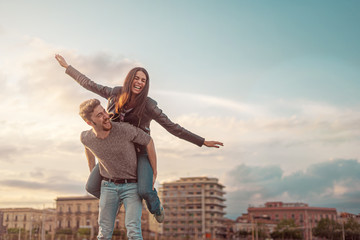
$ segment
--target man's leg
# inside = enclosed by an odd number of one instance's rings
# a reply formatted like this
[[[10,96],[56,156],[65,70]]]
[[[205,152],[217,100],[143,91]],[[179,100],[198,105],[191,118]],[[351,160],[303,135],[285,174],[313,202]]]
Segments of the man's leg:
[[[142,204],[140,196],[138,194],[138,187],[137,183],[129,183],[125,184],[121,184],[122,186],[121,192],[120,196],[124,204],[125,208],[125,226],[127,230],[127,236],[129,240],[142,240],[141,226]]]
[[[103,180],[101,186],[101,194],[99,204],[99,220],[98,218],[99,228],[98,239],[105,240],[111,240],[112,237],[117,210],[119,206],[119,200],[118,187],[114,183],[108,182]]]
[[[138,160],[137,174],[138,178],[138,190],[140,197],[144,199],[147,205],[149,211],[153,214],[159,214],[160,212],[160,201],[156,189],[152,190],[153,175],[153,171],[147,156],[147,154],[140,154],[137,156]]]

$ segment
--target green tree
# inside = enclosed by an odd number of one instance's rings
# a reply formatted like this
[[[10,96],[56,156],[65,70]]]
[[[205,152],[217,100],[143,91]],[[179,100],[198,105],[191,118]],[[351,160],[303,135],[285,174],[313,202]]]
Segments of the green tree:
[[[345,236],[346,240],[359,240],[360,238],[360,224],[353,218],[349,218],[345,224],[344,225]]]
[[[341,239],[342,233],[342,228],[340,224],[334,220],[328,219],[329,218],[324,218],[320,220],[317,225],[313,230],[313,234],[314,236],[328,239],[333,240]]]
[[[296,225],[294,220],[292,219],[284,219],[280,221],[276,227],[274,232],[272,234],[271,232],[271,237],[275,239],[302,239],[302,230]]]
[[[240,230],[236,232],[235,235],[236,236],[241,238],[245,238],[249,235],[251,235],[251,232],[247,232],[246,230]]]

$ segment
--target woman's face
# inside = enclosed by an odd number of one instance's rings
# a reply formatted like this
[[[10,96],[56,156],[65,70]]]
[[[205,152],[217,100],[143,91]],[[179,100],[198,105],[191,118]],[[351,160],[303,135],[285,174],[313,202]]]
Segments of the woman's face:
[[[133,80],[131,87],[131,92],[136,95],[140,94],[144,87],[145,87],[147,79],[145,73],[139,70],[140,71],[137,71]]]

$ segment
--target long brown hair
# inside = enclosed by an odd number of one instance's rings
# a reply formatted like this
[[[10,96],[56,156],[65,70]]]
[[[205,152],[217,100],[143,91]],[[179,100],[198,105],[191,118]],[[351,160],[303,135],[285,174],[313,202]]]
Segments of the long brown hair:
[[[138,71],[142,71],[146,76],[146,81],[145,86],[141,92],[136,96],[135,101],[134,113],[135,113],[140,119],[144,111],[148,94],[150,81],[148,72],[144,68],[140,67],[136,67],[132,69],[131,69],[127,75],[124,82],[121,92],[118,97],[115,108],[116,109],[116,113],[120,113],[123,109],[126,104],[130,101],[132,94],[131,87],[134,80],[135,76]]]

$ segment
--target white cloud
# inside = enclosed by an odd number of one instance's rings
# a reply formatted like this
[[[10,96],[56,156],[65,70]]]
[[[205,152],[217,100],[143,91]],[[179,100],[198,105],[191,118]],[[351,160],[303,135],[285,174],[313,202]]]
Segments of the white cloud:
[[[298,202],[303,202],[308,203],[312,206],[325,207],[341,207],[338,211],[343,211],[345,205],[349,212],[357,213],[358,209],[360,189],[359,187],[360,181],[358,173],[360,167],[360,163],[355,160],[335,160],[314,164],[310,164],[306,170],[298,171],[287,176],[283,175],[280,166],[258,166],[240,165],[234,168],[228,174],[226,185],[232,187],[228,194],[228,198],[230,213],[231,217],[235,218],[245,211],[247,206],[246,202],[259,205],[269,201]],[[356,186],[351,188],[348,186]]]

